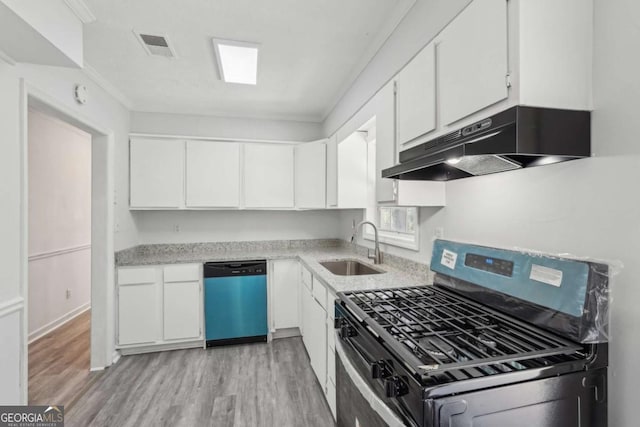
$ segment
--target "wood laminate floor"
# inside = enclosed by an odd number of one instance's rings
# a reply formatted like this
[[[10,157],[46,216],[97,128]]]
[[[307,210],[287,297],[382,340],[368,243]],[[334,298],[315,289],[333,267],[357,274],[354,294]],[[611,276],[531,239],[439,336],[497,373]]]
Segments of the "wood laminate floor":
[[[90,362],[90,311],[86,311],[75,318],[29,345],[28,365],[29,373],[28,395],[29,404],[44,405],[64,405],[66,409],[72,406],[84,389],[99,377],[101,373],[93,373],[89,372]]]
[[[177,350],[124,357],[92,385],[66,415],[66,426],[185,426],[246,427],[263,426],[267,427],[310,426],[327,427],[335,424],[320,387],[311,368],[301,338],[276,339],[270,343],[252,344],[204,349]]]

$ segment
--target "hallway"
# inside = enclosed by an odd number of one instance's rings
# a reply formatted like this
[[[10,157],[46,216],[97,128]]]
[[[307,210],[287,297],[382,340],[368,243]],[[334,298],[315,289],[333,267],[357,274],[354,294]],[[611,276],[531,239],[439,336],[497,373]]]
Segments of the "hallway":
[[[90,339],[91,311],[87,310],[75,318],[29,345],[29,405],[64,405],[67,411],[77,401],[83,391],[98,378],[102,375],[102,371],[93,373],[89,371],[90,361]]]

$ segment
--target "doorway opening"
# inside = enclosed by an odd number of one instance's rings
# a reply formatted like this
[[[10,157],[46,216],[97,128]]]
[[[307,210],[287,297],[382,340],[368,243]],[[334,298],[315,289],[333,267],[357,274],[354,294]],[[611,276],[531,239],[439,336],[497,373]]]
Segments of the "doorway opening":
[[[114,133],[85,117],[79,108],[72,108],[41,90],[23,81],[21,117],[22,176],[21,223],[21,295],[24,301],[22,324],[21,390],[23,403],[71,405],[93,379],[92,371],[100,371],[111,365],[114,358],[114,211],[113,167]],[[44,366],[52,363],[59,365],[48,372]]]
[[[29,309],[28,329],[29,339],[28,359],[29,381],[29,405],[47,405],[53,402],[69,407],[77,397],[77,393],[98,373],[90,374],[91,230],[91,135],[61,120],[29,107],[28,114],[28,194],[29,206],[28,243],[29,265],[28,301]]]

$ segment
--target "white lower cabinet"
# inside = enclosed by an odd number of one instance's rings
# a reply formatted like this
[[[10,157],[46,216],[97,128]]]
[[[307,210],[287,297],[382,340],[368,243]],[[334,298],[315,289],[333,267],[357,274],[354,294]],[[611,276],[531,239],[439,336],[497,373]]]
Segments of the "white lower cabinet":
[[[117,289],[118,307],[118,336],[117,343],[118,348],[129,352],[144,351],[152,346],[159,347],[164,345],[175,346],[181,343],[193,343],[203,339],[202,328],[203,309],[201,264],[183,264],[179,265],[137,267],[122,267],[118,269]]]
[[[201,323],[200,310],[197,309],[202,302],[200,287],[200,283],[196,281],[194,282],[184,282],[164,283],[163,288],[163,307],[164,331],[163,336],[165,340],[191,339],[196,339],[201,336]]]
[[[326,383],[326,373],[327,369],[326,360],[326,312],[316,299],[312,298],[310,309],[309,341],[311,346],[308,349],[311,365],[320,383],[323,387]]]
[[[299,293],[300,269],[299,262],[295,259],[275,260],[269,262],[270,307],[271,328],[272,332],[281,329],[286,329],[300,327]]]
[[[301,272],[301,281],[299,287],[301,294],[300,298],[301,304],[301,324],[304,344],[310,359],[311,366],[322,388],[335,420],[336,417],[335,364],[334,317],[333,305],[336,296],[327,288],[302,265]]]
[[[159,303],[158,288],[158,283],[138,283],[132,284],[120,285],[118,294],[119,306],[118,318],[119,324],[119,345],[140,344],[146,344],[153,343],[158,340],[160,333],[160,319],[157,308]]]

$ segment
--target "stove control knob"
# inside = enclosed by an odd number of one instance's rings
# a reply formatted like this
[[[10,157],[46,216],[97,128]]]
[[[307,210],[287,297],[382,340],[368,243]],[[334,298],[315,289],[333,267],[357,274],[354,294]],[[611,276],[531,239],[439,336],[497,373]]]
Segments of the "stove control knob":
[[[399,397],[408,394],[409,390],[407,385],[401,378],[397,376],[393,376],[386,379],[384,385],[385,383],[385,389],[386,397],[390,398]]]
[[[379,361],[375,362],[371,365],[371,374],[373,379],[384,379],[390,376],[390,373],[387,364],[383,359]]]
[[[357,331],[351,326],[343,324],[340,329],[340,337],[342,338],[346,338],[353,337],[357,335]]]

